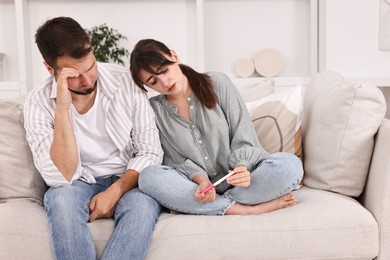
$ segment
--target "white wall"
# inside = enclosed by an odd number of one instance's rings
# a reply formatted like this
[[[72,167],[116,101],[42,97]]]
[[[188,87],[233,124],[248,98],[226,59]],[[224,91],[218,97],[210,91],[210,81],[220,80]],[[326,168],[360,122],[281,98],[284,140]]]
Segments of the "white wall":
[[[159,39],[167,44],[176,46],[178,52],[183,60],[187,61],[189,57],[193,57],[189,53],[193,48],[193,41],[192,34],[187,33],[195,30],[195,26],[193,17],[194,13],[190,11],[195,9],[186,7],[191,2],[183,1],[164,1],[163,7],[160,1],[143,1],[141,5],[139,1],[79,1],[75,2],[71,1],[41,1],[35,0],[30,2],[29,6],[30,18],[30,32],[35,32],[38,26],[42,24],[46,19],[58,16],[70,16],[76,20],[85,28],[91,28],[92,26],[99,25],[105,22],[109,26],[116,29],[128,38],[128,41],[123,41],[122,45],[131,51],[130,47],[134,45],[139,39],[151,37]],[[47,73],[43,66],[34,66],[33,71],[35,85],[46,77]],[[32,59],[32,64],[42,64],[42,59],[33,40],[33,35],[31,35]],[[128,68],[128,58],[126,58],[126,65]],[[161,12],[165,13],[162,20]],[[179,44],[175,43],[179,40]],[[188,62],[196,62],[191,60]]]
[[[4,61],[4,75],[3,81],[13,81],[18,80],[18,64],[17,55],[16,33],[15,14],[15,10],[14,6],[13,1],[0,1],[0,51],[6,54]]]
[[[230,1],[220,0],[204,0],[204,33],[201,40],[204,45],[204,55],[198,55],[197,35],[196,0],[132,0],[128,1],[118,0],[105,1],[99,0],[92,3],[88,0],[77,1],[73,0],[68,1],[62,0],[49,1],[45,0],[25,0],[26,9],[29,14],[27,36],[32,55],[32,65],[34,86],[38,84],[48,75],[41,63],[43,63],[34,41],[34,34],[38,26],[42,24],[46,19],[58,16],[72,16],[86,29],[104,22],[128,37],[129,41],[122,44],[130,50],[137,40],[147,37],[160,39],[179,53],[182,61],[202,70],[219,70],[234,76],[233,66],[235,61],[242,57],[253,58],[256,52],[262,49],[272,47],[280,51],[283,56],[285,64],[280,75],[286,77],[296,77],[309,76],[312,70],[311,66],[310,35],[310,0],[234,0]],[[6,27],[0,29],[0,35],[12,35],[10,43],[15,43],[16,39],[15,30],[10,30]],[[15,16],[5,19],[0,9],[0,19],[2,24],[15,20]],[[18,50],[6,48],[6,52],[12,57],[17,56]],[[12,77],[17,79],[17,68],[6,62],[6,66],[14,70]],[[0,8],[8,5],[14,2],[10,0],[0,0]]]
[[[304,0],[239,0],[234,1],[218,0],[205,1],[205,56],[206,70],[220,70],[226,72],[233,72],[232,68],[235,60],[239,58],[253,58],[257,52],[264,48],[273,48],[279,51],[282,55],[284,64],[280,75],[287,76],[302,76],[310,74],[310,1]]]
[[[334,1],[325,1],[325,17],[324,56],[322,60],[321,65],[325,68],[341,72],[347,77],[354,78],[390,78],[390,51],[379,50],[379,28],[380,0],[350,0]]]
[[[232,71],[234,59],[252,56],[259,50],[266,47],[274,47],[282,51],[285,62],[282,76],[300,76],[310,73],[310,44],[309,37],[310,9],[309,0],[204,0],[205,30],[204,38],[205,50],[205,70],[221,70],[228,73]],[[38,85],[48,74],[42,65],[42,59],[34,42],[34,32],[46,19],[61,15],[73,17],[87,28],[106,22],[109,25],[128,37],[128,41],[122,44],[130,49],[139,39],[149,37],[160,39],[179,53],[183,62],[196,66],[200,64],[196,51],[197,47],[196,30],[197,30],[195,0],[113,0],[109,1],[69,0],[25,0],[29,15],[27,35],[32,55],[33,85]],[[379,28],[380,2],[385,0],[320,0],[321,12],[320,22],[321,28],[319,64],[321,69],[338,71],[348,78],[359,79],[385,79],[384,82],[390,82],[390,51],[379,50]],[[18,55],[14,0],[0,0],[0,52],[6,52],[5,68],[7,81],[18,81]],[[383,90],[390,103],[390,87]],[[0,89],[0,96],[10,89]]]
[[[330,0],[321,2],[323,3],[321,12],[326,16],[321,19],[324,32],[320,41],[320,51],[320,69],[325,69],[340,72],[347,78],[356,79],[388,79],[384,81],[389,83],[390,75],[390,51],[379,50],[379,30],[380,2],[384,0],[344,0],[340,1]],[[387,106],[390,107],[390,88],[382,88],[387,100]],[[390,118],[390,109],[388,110],[386,118]]]

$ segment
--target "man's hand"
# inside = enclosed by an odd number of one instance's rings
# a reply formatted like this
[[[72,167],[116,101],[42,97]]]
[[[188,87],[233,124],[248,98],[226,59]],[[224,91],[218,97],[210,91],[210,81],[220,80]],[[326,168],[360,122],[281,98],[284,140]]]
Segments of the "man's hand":
[[[110,189],[112,186],[110,188],[94,196],[91,201],[89,206],[90,210],[90,216],[89,221],[92,222],[97,219],[104,218],[109,218],[113,216],[116,207],[122,194],[115,189]]]
[[[68,112],[69,107],[72,102],[71,93],[68,88],[68,79],[76,78],[79,76],[79,72],[76,70],[72,68],[63,68],[58,72],[59,74],[57,78],[57,106],[64,109]]]
[[[126,173],[115,182],[106,190],[94,196],[91,201],[89,206],[90,210],[90,217],[89,221],[91,222],[97,219],[104,218],[108,218],[113,216],[116,207],[120,199],[125,193],[134,188],[137,187],[139,173],[134,170],[130,169],[125,172]]]
[[[52,160],[67,181],[70,181],[73,177],[77,168],[78,162],[77,146],[69,113],[69,108],[72,101],[71,93],[68,89],[68,79],[78,77],[79,73],[73,68],[63,68],[57,72],[56,78],[57,80],[57,93],[55,114],[53,142],[50,151],[50,156]]]
[[[227,183],[231,185],[240,187],[245,188],[250,186],[250,183],[251,177],[250,173],[245,166],[239,166],[234,169],[235,170],[235,174],[234,174],[228,178],[227,179]]]

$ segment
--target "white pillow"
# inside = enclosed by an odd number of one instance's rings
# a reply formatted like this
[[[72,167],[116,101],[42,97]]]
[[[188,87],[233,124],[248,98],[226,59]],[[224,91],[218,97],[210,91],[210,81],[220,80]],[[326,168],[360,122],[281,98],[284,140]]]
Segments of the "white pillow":
[[[312,77],[311,85],[307,88],[304,100],[303,127],[303,142],[305,175],[304,180],[305,185],[312,188],[331,191],[354,197],[360,196],[366,181],[374,144],[374,136],[383,120],[386,110],[386,103],[383,94],[377,87],[355,84],[345,79],[339,73],[324,71]]]

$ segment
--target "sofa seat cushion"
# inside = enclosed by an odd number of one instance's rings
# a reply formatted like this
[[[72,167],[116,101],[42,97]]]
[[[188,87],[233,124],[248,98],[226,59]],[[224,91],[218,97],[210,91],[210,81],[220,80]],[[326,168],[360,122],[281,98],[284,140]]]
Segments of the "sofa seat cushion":
[[[378,233],[377,224],[372,215],[355,200],[340,194],[304,187],[294,192],[298,199],[296,206],[257,216],[206,216],[162,214],[157,223],[146,260],[169,259],[197,259],[204,258],[206,254],[208,259],[372,259],[378,255]],[[0,259],[52,259],[48,223],[44,208],[36,203],[15,200],[7,203],[0,203],[0,242],[2,246],[0,253]],[[99,256],[100,256],[114,228],[114,223],[112,219],[102,219],[89,224],[92,236]]]
[[[48,260],[54,259],[52,255],[50,235],[48,223],[45,210],[40,204],[22,199],[18,200],[15,199],[4,203],[0,203],[0,243],[1,247],[0,254],[0,259],[10,260],[21,259],[33,259]]]
[[[257,216],[202,216],[162,214],[156,226],[147,257],[148,260],[167,259],[314,259],[372,259],[378,255],[378,230],[376,221],[370,213],[355,200],[343,195],[304,187],[294,192],[299,200],[296,206]]]

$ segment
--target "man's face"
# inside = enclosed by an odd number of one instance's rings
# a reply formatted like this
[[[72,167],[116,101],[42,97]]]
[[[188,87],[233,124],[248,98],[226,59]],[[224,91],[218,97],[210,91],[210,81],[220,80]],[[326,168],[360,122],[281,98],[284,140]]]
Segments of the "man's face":
[[[98,74],[98,70],[96,60],[92,52],[91,52],[86,56],[80,59],[76,59],[66,56],[57,58],[57,65],[54,71],[54,76],[57,81],[62,69],[67,68],[72,68],[79,72],[79,77],[67,78],[68,87],[70,91],[76,94],[82,95],[86,95],[91,93],[95,90]]]

